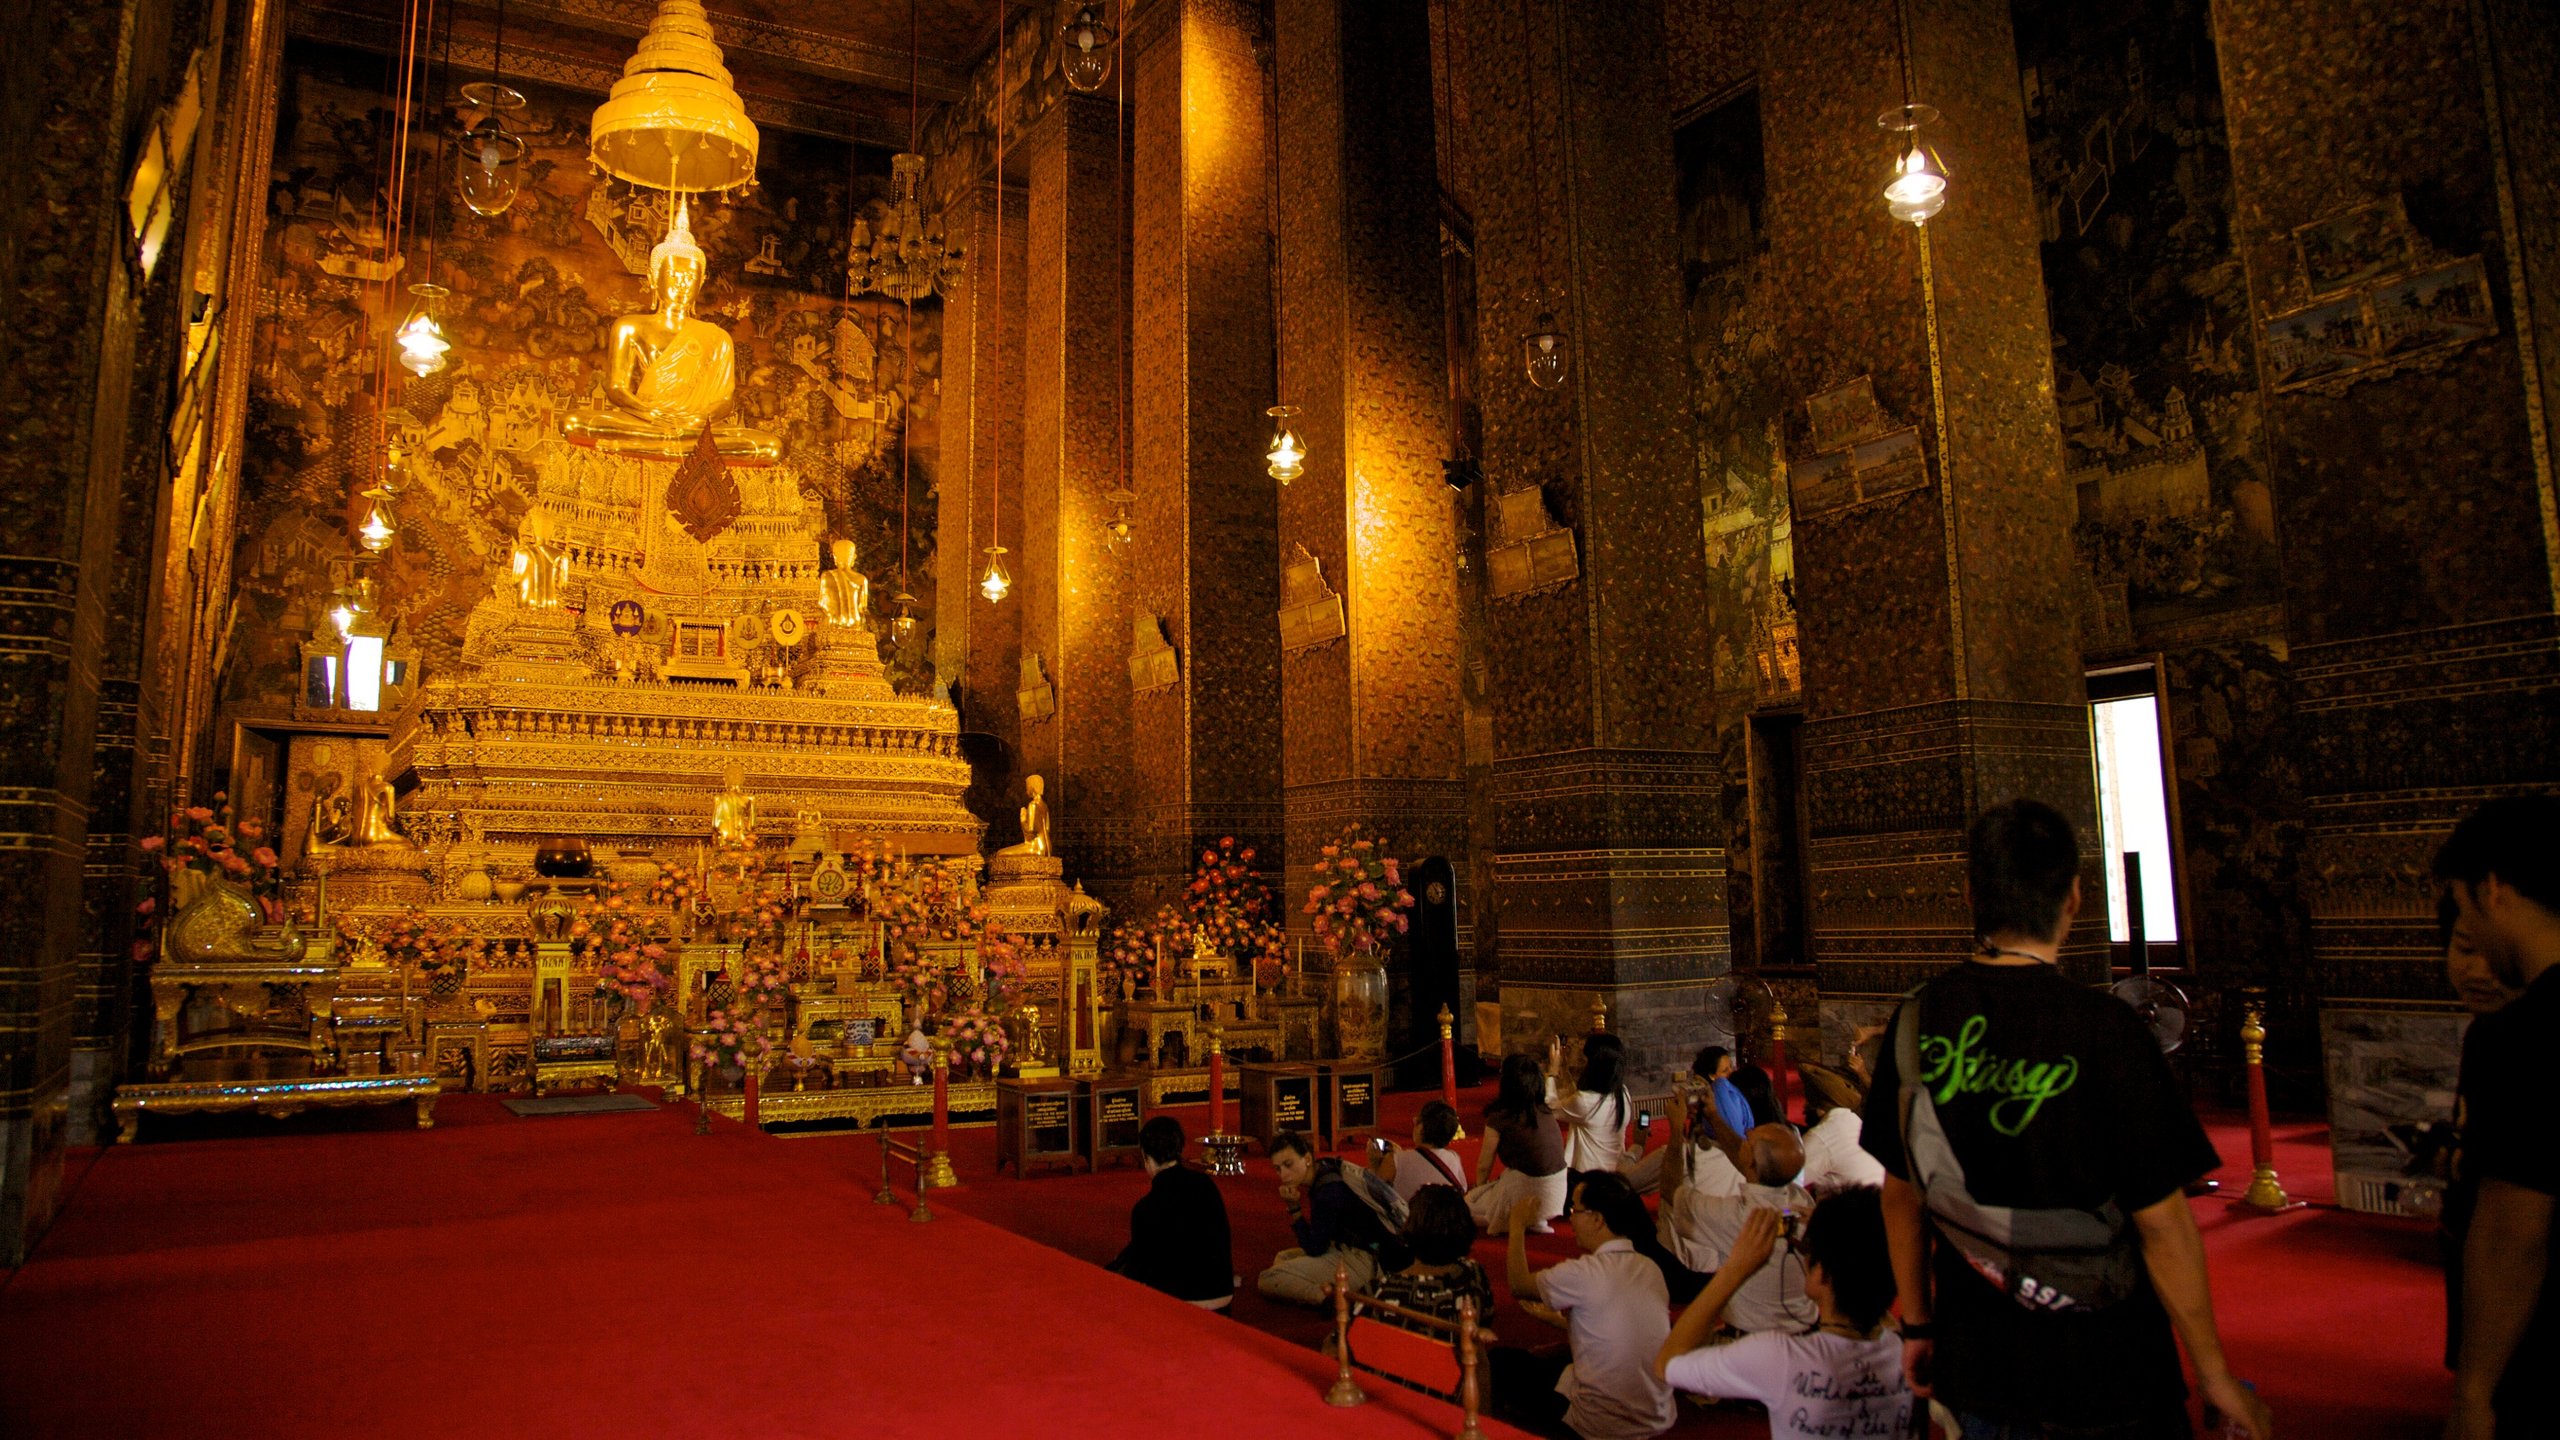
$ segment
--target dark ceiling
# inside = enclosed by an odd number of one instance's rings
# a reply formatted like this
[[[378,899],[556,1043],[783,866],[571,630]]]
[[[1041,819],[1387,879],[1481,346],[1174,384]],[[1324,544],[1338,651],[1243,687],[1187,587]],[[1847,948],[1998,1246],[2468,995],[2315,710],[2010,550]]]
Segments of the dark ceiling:
[[[913,84],[925,110],[960,95],[971,65],[993,45],[1001,0],[711,0],[705,8],[739,89],[759,123],[902,146],[908,123],[911,17],[915,56]],[[600,93],[612,83],[657,9],[654,0],[506,0],[505,72],[517,76]],[[400,0],[292,0],[293,33],[321,41],[386,52],[397,46]],[[490,63],[498,0],[452,0],[452,59],[457,72],[484,68]],[[1048,0],[1009,0],[1015,16]]]

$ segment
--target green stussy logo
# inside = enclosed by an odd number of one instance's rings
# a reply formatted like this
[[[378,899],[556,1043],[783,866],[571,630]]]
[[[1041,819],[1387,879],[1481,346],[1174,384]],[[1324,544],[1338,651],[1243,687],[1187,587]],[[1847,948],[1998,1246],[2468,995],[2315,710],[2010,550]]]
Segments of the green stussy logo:
[[[2054,1063],[2034,1063],[2004,1058],[1979,1048],[1988,1023],[1985,1016],[1977,1015],[1966,1020],[1955,1037],[1924,1035],[1921,1044],[1925,1066],[1922,1082],[1932,1088],[1934,1104],[1945,1105],[1959,1095],[1993,1094],[2001,1097],[1991,1104],[1986,1118],[1995,1131],[2014,1138],[2030,1125],[2045,1102],[2071,1089],[2079,1069],[2076,1057],[2066,1056]]]

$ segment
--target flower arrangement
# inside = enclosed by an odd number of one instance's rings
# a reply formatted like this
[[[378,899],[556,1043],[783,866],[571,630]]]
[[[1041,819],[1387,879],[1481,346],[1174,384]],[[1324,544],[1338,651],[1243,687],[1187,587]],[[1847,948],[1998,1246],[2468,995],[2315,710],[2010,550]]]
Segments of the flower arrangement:
[[[371,938],[382,947],[385,957],[395,965],[411,968],[430,977],[458,967],[467,973],[471,964],[487,957],[490,941],[465,932],[450,920],[433,916],[414,906],[385,923]]]
[[[1228,836],[1201,851],[1184,898],[1185,914],[1193,931],[1206,935],[1213,950],[1241,959],[1278,961],[1285,953],[1286,941],[1274,896],[1252,869],[1258,852]],[[1187,949],[1192,939],[1186,935],[1182,942]]]
[[[264,826],[255,819],[237,820],[224,792],[216,792],[211,806],[189,806],[174,812],[166,835],[142,837],[140,847],[158,860],[171,882],[173,904],[182,909],[213,879],[225,880],[249,892],[268,924],[280,923],[283,917],[279,891],[282,877],[279,856],[265,841]],[[141,908],[145,915],[157,908],[147,900]]]
[[[788,968],[782,956],[776,951],[758,949],[742,952],[735,988],[739,1004],[759,1014],[783,1010],[789,1002]]]
[[[654,882],[636,897],[632,887],[620,881],[609,881],[587,899],[568,929],[574,951],[594,958],[597,966],[596,995],[622,1000],[645,1014],[673,988],[673,977],[668,971],[670,919],[659,907],[660,886]]]
[[[1308,890],[1304,912],[1313,918],[1312,928],[1330,955],[1338,958],[1347,951],[1378,952],[1408,930],[1415,897],[1402,884],[1400,861],[1383,854],[1379,843],[1347,825],[1338,840],[1323,846],[1313,868],[1317,880]]]
[[[896,989],[912,1023],[921,1024],[927,1017],[941,1013],[949,1006],[951,995],[948,971],[929,962],[915,945],[909,944],[895,950],[886,964],[886,978]]]
[[[1009,1013],[1026,977],[1033,946],[1028,937],[1018,937],[990,919],[983,922],[978,935],[978,951],[983,977],[983,1005],[986,1010],[998,1014]]]
[[[945,1021],[942,1033],[951,1043],[951,1063],[955,1073],[978,1077],[994,1075],[1009,1056],[1010,1040],[1003,1024],[984,1012],[972,1010],[951,1016]]]
[[[709,1069],[737,1066],[751,1068],[770,1053],[772,1047],[755,1016],[735,1015],[724,1008],[709,1011],[701,1025],[692,1031],[690,1051],[696,1065]]]

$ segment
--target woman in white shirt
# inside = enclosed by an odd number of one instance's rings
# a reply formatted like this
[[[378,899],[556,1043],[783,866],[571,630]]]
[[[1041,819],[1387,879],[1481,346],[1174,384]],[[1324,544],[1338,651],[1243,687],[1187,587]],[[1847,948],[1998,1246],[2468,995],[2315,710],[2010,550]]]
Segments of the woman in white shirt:
[[[1617,1171],[1625,1154],[1627,1129],[1634,1113],[1629,1093],[1621,1080],[1624,1044],[1618,1036],[1603,1031],[1585,1039],[1583,1067],[1574,1092],[1555,1101],[1555,1112],[1564,1129],[1566,1169],[1570,1175]]]

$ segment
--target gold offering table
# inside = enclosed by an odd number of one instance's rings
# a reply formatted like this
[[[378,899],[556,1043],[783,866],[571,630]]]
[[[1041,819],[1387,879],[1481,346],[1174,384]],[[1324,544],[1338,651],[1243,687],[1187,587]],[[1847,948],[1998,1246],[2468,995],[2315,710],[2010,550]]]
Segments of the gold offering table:
[[[329,940],[263,924],[250,898],[226,884],[199,882],[164,930],[162,955],[150,970],[154,1023],[148,1081],[119,1086],[111,1104],[119,1123],[119,1143],[132,1143],[142,1115],[253,1110],[278,1118],[308,1107],[414,1102],[419,1128],[430,1128],[439,1084],[426,1065],[420,1041],[421,1006],[392,967],[370,948],[344,958]]]

